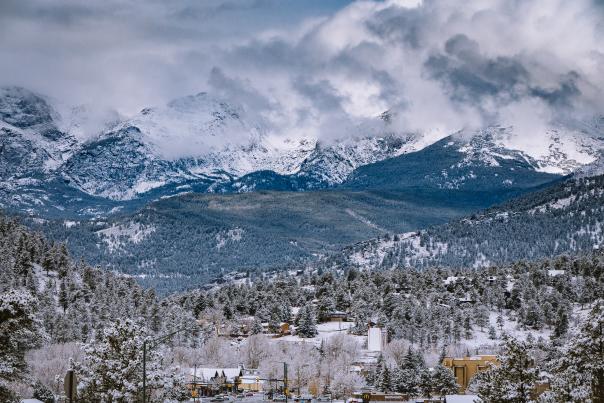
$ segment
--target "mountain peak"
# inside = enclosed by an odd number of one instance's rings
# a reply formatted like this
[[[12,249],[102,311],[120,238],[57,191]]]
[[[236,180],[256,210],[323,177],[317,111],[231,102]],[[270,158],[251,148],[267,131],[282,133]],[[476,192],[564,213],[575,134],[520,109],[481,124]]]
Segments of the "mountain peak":
[[[24,88],[15,86],[9,86],[5,87],[0,87],[0,119],[9,124],[22,129],[42,125],[53,125],[55,119],[59,116],[56,112],[50,105],[44,97]]]

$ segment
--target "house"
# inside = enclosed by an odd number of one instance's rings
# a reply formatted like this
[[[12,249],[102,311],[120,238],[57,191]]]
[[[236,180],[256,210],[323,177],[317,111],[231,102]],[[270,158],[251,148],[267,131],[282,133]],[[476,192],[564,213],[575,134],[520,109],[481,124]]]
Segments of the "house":
[[[243,368],[243,374],[239,378],[238,387],[239,385],[239,390],[245,391],[258,392],[263,391],[265,380],[261,379],[259,371],[256,369],[247,369]]]
[[[326,316],[326,321],[331,322],[343,322],[348,321],[348,315],[346,312],[342,311],[330,311]]]
[[[238,389],[237,385],[241,376],[243,375],[244,369],[242,365],[238,367],[232,368],[217,368],[197,367],[190,369],[187,378],[187,384],[192,393],[192,397],[211,396],[219,393],[234,392]]]
[[[466,394],[468,395],[446,395],[444,401],[446,403],[475,403],[482,402],[482,398],[481,400],[477,395],[472,395]]]
[[[387,393],[372,391],[360,391],[358,392],[354,392],[351,400],[353,400],[356,402],[373,402],[377,401],[382,402],[409,402],[409,396],[404,394],[396,393]]]
[[[280,336],[288,335],[291,334],[291,331],[289,323],[285,322],[281,322],[279,325],[279,332]]]
[[[478,372],[486,370],[492,365],[500,365],[495,355],[480,355],[478,356],[474,356],[459,358],[445,357],[442,364],[446,367],[452,370],[462,392],[466,390],[473,376]]]
[[[464,280],[466,278],[463,276],[450,276],[443,280],[444,285],[447,285],[454,284],[458,281],[460,280]]]
[[[465,295],[467,296],[457,298],[458,304],[458,305],[469,304],[475,304],[476,302],[476,300],[470,296],[469,295]]]
[[[291,333],[291,329],[289,323],[285,322],[281,322],[278,326],[275,333],[274,332],[274,337],[279,337],[292,334]],[[274,329],[271,329],[271,325],[267,322],[263,322],[262,325],[263,329],[263,333],[272,333],[270,332]]]

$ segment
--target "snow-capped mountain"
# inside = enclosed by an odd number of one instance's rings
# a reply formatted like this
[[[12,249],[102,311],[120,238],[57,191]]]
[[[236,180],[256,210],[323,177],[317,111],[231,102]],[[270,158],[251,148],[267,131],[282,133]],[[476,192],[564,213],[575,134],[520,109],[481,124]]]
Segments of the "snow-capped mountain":
[[[395,158],[385,159],[377,163],[362,166],[353,172],[342,185],[347,188],[377,188],[381,189],[415,187],[476,190],[495,189],[520,189],[535,186],[550,175],[555,176],[567,175],[586,165],[595,162],[604,146],[604,139],[593,136],[583,135],[570,130],[561,134],[560,128],[553,128],[546,134],[547,138],[545,145],[540,148],[522,147],[513,128],[509,127],[492,126],[472,133],[457,133],[439,140],[417,152],[402,155]]]
[[[270,171],[280,175],[304,175],[307,188],[323,187],[340,183],[358,166],[394,156],[415,149],[413,136],[397,137],[389,134],[387,139],[368,135],[326,145],[313,138],[291,139],[268,135],[260,119],[247,115],[243,108],[203,93],[174,100],[164,107],[146,108],[134,117],[119,121],[117,113],[91,117],[90,106],[69,109],[61,115],[50,99],[18,87],[8,87],[0,92],[0,107],[2,130],[2,180],[5,193],[4,205],[18,205],[29,197],[28,207],[45,204],[56,195],[40,194],[41,189],[36,189],[36,195],[28,195],[32,189],[19,188],[20,184],[60,183],[83,193],[81,197],[92,196],[114,201],[126,201],[149,196],[156,197],[187,191],[218,191],[217,185],[228,183],[253,172]],[[93,121],[99,122],[100,127],[90,127]]]
[[[218,190],[217,185],[228,183],[253,172],[270,171],[280,175],[304,175],[309,188],[324,187],[342,182],[356,167],[413,150],[413,137],[386,139],[378,137],[365,137],[324,146],[315,139],[275,139],[268,135],[260,120],[246,115],[242,108],[212,97],[205,92],[172,101],[165,108],[146,108],[136,116],[120,123],[110,131],[83,145],[70,159],[61,170],[64,176],[86,193],[118,200],[133,199],[149,191],[169,185],[189,186],[191,181],[204,184],[209,192]]]
[[[78,214],[93,214],[184,192],[244,192],[256,190],[305,190],[338,186],[353,187],[376,187],[363,181],[369,169],[386,169],[381,175],[371,172],[372,181],[382,176],[384,186],[405,180],[416,180],[412,171],[399,172],[390,168],[402,157],[414,155],[416,167],[424,173],[417,184],[430,182],[444,188],[457,188],[494,180],[478,168],[504,166],[509,175],[495,176],[497,181],[517,181],[511,161],[533,172],[568,174],[595,160],[603,144],[600,120],[569,127],[553,127],[538,144],[527,143],[510,127],[490,127],[475,133],[460,133],[433,143],[424,135],[404,133],[391,127],[390,112],[376,118],[375,124],[357,127],[348,139],[326,142],[313,138],[290,138],[272,133],[262,118],[252,115],[235,102],[203,93],[177,99],[162,107],[146,108],[130,118],[121,118],[117,112],[96,110],[91,105],[68,108],[46,97],[18,87],[7,87],[0,91],[1,154],[0,159],[0,202],[5,207],[34,212],[52,207],[59,211],[77,204]],[[427,159],[415,151],[434,150],[437,144],[439,155]],[[87,208],[92,199],[95,208]]]

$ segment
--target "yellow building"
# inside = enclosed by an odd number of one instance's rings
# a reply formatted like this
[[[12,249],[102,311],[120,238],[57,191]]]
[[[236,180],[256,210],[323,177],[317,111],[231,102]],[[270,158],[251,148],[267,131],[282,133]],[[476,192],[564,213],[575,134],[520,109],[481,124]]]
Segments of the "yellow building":
[[[258,370],[254,369],[244,369],[242,375],[238,379],[237,383],[239,390],[244,391],[259,392],[263,391],[265,380],[261,378]]]
[[[479,356],[475,356],[459,358],[445,357],[442,364],[446,367],[452,370],[458,383],[460,386],[461,391],[465,391],[474,375],[479,372],[487,369],[492,365],[500,365],[495,355],[481,355]]]

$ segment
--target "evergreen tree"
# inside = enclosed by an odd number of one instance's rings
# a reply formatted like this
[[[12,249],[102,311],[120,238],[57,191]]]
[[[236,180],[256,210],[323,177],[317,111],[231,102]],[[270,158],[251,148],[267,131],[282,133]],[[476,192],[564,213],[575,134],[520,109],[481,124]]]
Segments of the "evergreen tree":
[[[464,331],[464,335],[466,339],[470,339],[472,335],[472,327],[471,320],[469,316],[466,316],[464,319],[464,326],[463,324]]]
[[[529,354],[529,346],[526,342],[522,342],[508,337],[504,340],[503,351],[499,357],[500,365],[491,367],[489,370],[482,372],[476,375],[476,380],[474,384],[480,398],[487,402],[500,403],[508,402],[511,403],[521,403],[533,401],[532,396],[538,376],[538,370],[534,365],[534,361]]]
[[[144,329],[133,321],[129,319],[115,321],[114,325],[104,329],[99,341],[85,346],[85,357],[84,362],[76,364],[75,368],[80,380],[78,392],[81,399],[92,402],[124,403],[137,401],[142,387],[142,377],[143,343],[146,337]],[[176,377],[174,373],[162,370],[160,366],[160,355],[156,349],[148,349],[146,366],[147,374],[147,387],[149,391],[158,390],[165,394],[171,394],[173,388],[177,388],[182,381]]]
[[[418,381],[419,390],[421,395],[427,397],[432,397],[433,387],[433,380],[430,372],[426,367],[419,372]]]
[[[474,319],[476,324],[477,324],[482,332],[485,327],[489,326],[489,311],[488,307],[484,305],[481,305],[476,308],[475,313]]]
[[[318,306],[318,312],[319,320],[322,321],[326,320],[329,314],[336,310],[336,303],[335,298],[331,293],[326,293],[319,299]]]
[[[62,280],[60,284],[60,288],[58,300],[60,305],[63,310],[64,314],[67,309],[69,302],[69,300],[67,288],[65,279]]]
[[[38,380],[32,385],[33,391],[33,398],[39,400],[44,403],[55,403],[55,397],[51,390],[48,387]]]
[[[301,337],[308,338],[315,337],[318,333],[315,316],[312,307],[308,306],[303,306],[300,311],[300,316],[299,325],[297,329],[297,334]]]
[[[422,391],[422,375],[426,369],[422,354],[421,353],[414,351],[410,346],[407,353],[404,357],[399,368],[398,368],[396,376],[396,387],[397,391],[413,396],[418,396]],[[426,379],[424,376],[424,382]]]
[[[34,298],[27,292],[20,290],[12,290],[0,295],[0,401],[10,402],[15,399],[15,395],[9,386],[10,382],[21,380],[25,375],[27,367],[25,356],[26,350],[34,348],[41,339],[40,325],[35,316]]]
[[[392,382],[390,370],[388,366],[383,362],[377,379],[376,386],[380,391],[384,392],[388,392],[392,390]]]
[[[563,307],[560,307],[554,322],[554,329],[552,334],[552,338],[557,339],[564,337],[568,331],[569,325],[569,320],[568,315],[566,311]]]
[[[497,335],[495,327],[491,325],[490,327],[489,325],[489,339],[494,340],[497,338]]]
[[[563,347],[559,354],[559,359],[554,364],[554,378],[551,384],[551,390],[548,394],[549,401],[580,402],[587,402],[600,403],[604,402],[604,310],[601,302],[593,308],[580,330],[579,334]]]
[[[505,321],[504,323],[504,321],[503,314],[501,313],[499,314],[498,315],[496,320],[497,324],[497,325],[501,333],[503,330]]]
[[[255,318],[253,322],[251,327],[250,332],[252,335],[261,334],[263,333],[263,327],[261,321],[259,320],[261,319]]]
[[[443,396],[449,394],[454,394],[458,392],[459,386],[452,371],[449,369],[441,365],[437,365],[434,369],[431,375],[431,386],[432,393],[439,396]]]

